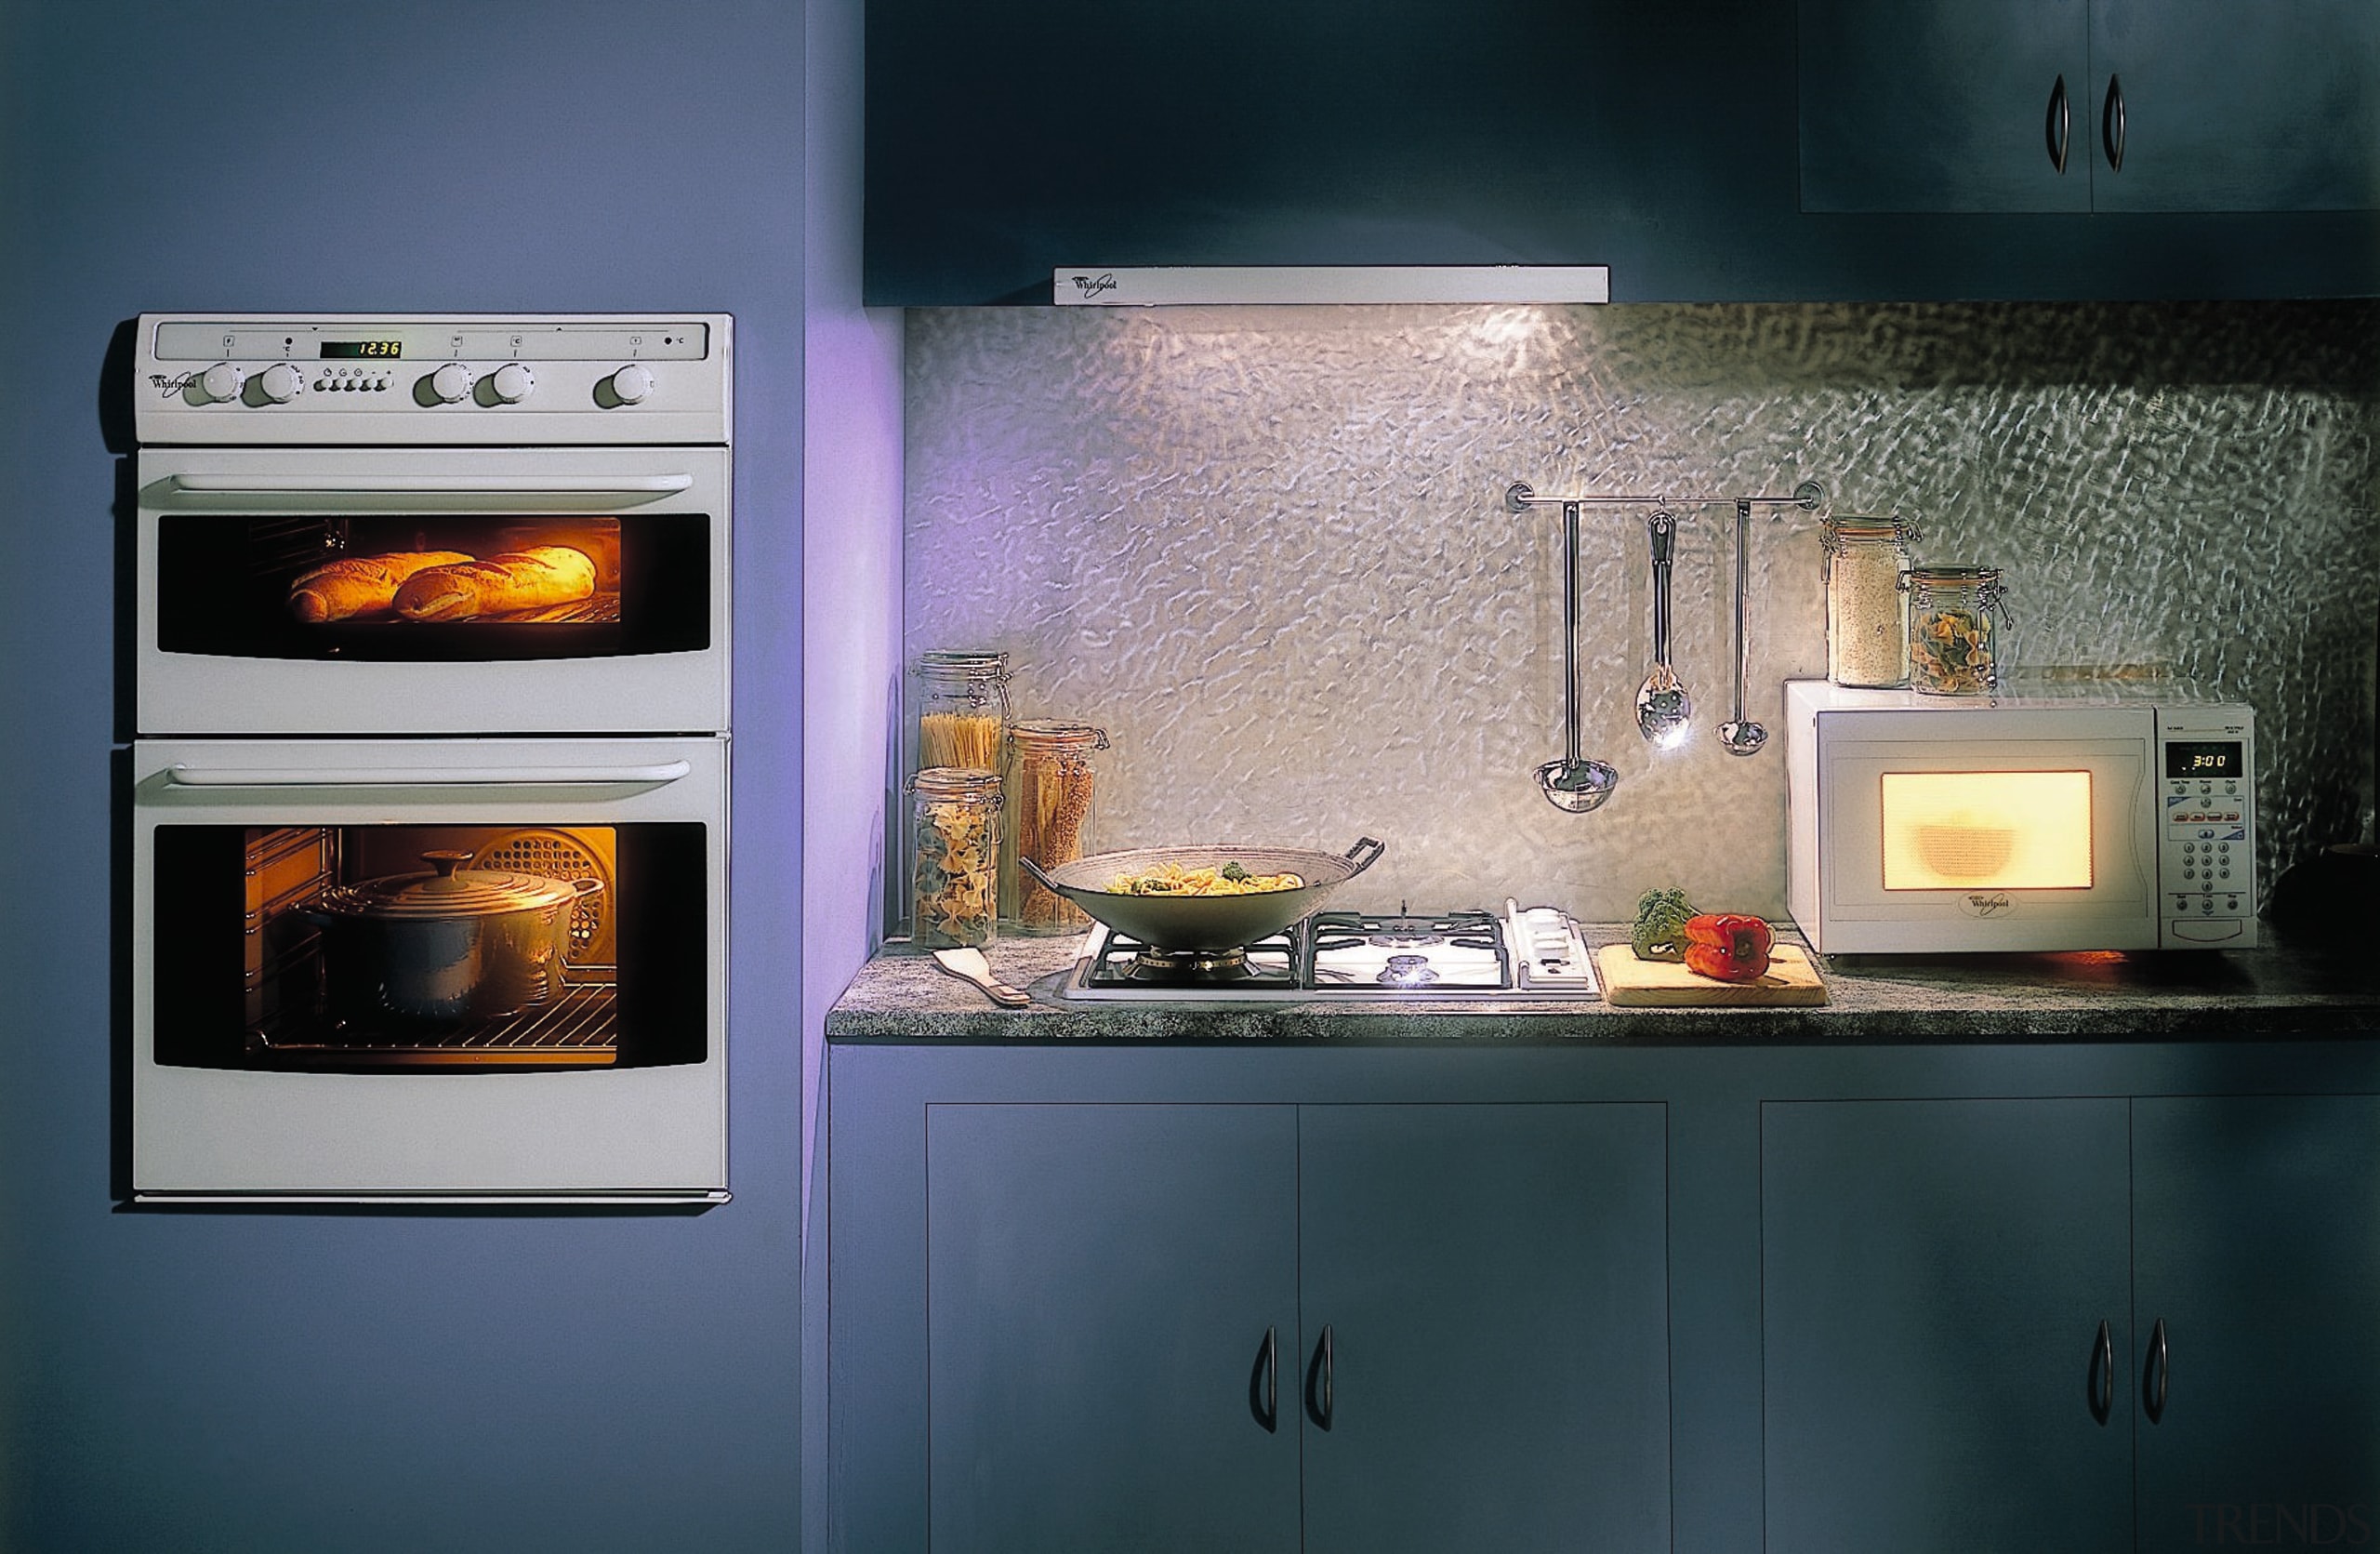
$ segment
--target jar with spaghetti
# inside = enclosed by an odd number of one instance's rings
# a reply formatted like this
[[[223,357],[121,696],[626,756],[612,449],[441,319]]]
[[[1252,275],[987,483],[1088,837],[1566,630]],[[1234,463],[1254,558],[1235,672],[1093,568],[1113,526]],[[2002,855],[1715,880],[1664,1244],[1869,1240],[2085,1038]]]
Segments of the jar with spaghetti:
[[[1104,731],[1093,725],[1052,720],[1026,720],[1012,725],[1001,879],[1002,914],[1026,934],[1052,934],[1082,928],[1090,921],[1079,909],[1025,874],[1015,861],[1022,856],[1047,871],[1081,857],[1090,847],[1096,789],[1095,752],[1109,748]]]
[[[1998,568],[1970,566],[1912,568],[1910,578],[1910,684],[1920,693],[1941,696],[1990,696],[1998,692],[2008,671],[2013,629]]]
[[[926,948],[989,945],[995,937],[1002,781],[998,772],[985,768],[933,767],[919,771],[908,783],[913,798],[912,943]]]
[[[1824,525],[1828,679],[1837,685],[1878,688],[1904,686],[1910,678],[1907,604],[1902,593],[1911,564],[1910,543],[1920,537],[1915,525],[1897,516],[1835,515]]]
[[[1000,770],[1011,716],[1007,688],[1011,676],[1005,652],[932,652],[922,653],[918,663],[917,770],[939,767]]]

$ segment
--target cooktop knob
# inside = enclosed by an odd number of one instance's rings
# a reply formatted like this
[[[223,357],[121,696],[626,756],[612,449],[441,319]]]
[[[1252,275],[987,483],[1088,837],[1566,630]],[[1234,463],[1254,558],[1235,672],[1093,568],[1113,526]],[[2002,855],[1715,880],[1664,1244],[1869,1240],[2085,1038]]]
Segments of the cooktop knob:
[[[499,403],[513,404],[522,401],[533,392],[535,386],[534,377],[527,367],[518,363],[508,363],[496,369],[491,380],[494,396]]]
[[[631,364],[617,369],[609,379],[613,395],[623,405],[634,405],[645,399],[653,391],[654,379],[648,368]]]
[[[431,392],[440,402],[452,404],[461,400],[470,392],[474,379],[470,370],[459,363],[451,362],[437,368],[429,379]]]
[[[226,361],[210,366],[200,375],[197,386],[207,401],[223,402],[238,399],[245,383],[245,368]]]
[[[285,404],[296,398],[303,388],[303,378],[298,367],[286,363],[278,363],[267,367],[258,379],[258,386],[265,399],[274,404]]]

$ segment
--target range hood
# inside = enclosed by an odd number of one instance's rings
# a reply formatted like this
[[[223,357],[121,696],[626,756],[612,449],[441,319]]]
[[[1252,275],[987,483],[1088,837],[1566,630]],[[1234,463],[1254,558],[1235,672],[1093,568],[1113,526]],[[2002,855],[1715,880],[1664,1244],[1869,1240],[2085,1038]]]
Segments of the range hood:
[[[1609,302],[1608,266],[1512,265],[1163,267],[1059,267],[1053,272],[1052,300],[1056,305],[1119,307],[1200,304],[1480,303],[1535,304]]]

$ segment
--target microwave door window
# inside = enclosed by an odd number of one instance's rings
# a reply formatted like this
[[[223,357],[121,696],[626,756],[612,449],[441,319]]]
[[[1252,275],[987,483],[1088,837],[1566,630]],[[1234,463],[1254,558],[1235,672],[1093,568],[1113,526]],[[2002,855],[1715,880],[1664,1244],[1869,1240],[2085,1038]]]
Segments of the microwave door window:
[[[159,520],[156,613],[160,650],[249,658],[416,662],[532,660],[704,650],[709,646],[710,520],[703,514],[607,516],[355,513],[235,517],[171,513]]]
[[[1881,774],[1880,821],[1882,831],[1884,887],[1886,891],[2084,890],[2094,885],[2093,775],[2088,771],[2020,771],[1978,772],[1887,772]]]

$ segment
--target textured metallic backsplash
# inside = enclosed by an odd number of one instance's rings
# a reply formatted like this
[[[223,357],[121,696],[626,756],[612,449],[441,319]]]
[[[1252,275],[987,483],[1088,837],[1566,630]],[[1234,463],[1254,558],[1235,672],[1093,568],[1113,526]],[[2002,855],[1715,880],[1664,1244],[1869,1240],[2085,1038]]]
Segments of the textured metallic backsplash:
[[[1783,915],[1786,807],[1780,681],[1825,672],[1818,514],[1754,519],[1750,710],[1776,737],[1750,760],[1717,748],[1730,691],[1731,511],[1686,513],[1676,548],[1675,661],[1695,699],[1696,735],[1682,750],[1653,751],[1633,726],[1633,696],[1649,663],[1651,594],[1642,515],[1591,511],[1581,552],[1583,746],[1621,774],[1611,803],[1585,817],[1556,812],[1537,791],[1534,768],[1563,751],[1559,514],[1508,515],[1500,498],[1516,479],[1543,491],[1773,492],[1815,477],[1838,512],[1904,512],[1924,528],[1917,560],[2004,568],[2023,668],[2173,676],[2253,704],[2258,716],[2265,880],[2320,844],[2367,835],[2373,802],[2375,622],[2380,620],[2380,303],[2186,305],[1805,305],[912,311],[907,322],[906,658],[932,648],[1007,650],[1019,715],[1076,717],[1108,728],[1095,846],[1254,840],[1342,849],[1366,833],[1390,844],[1349,904],[1494,905],[1510,892],[1601,921],[1627,916],[1643,888],[1676,883],[1706,905]]]

